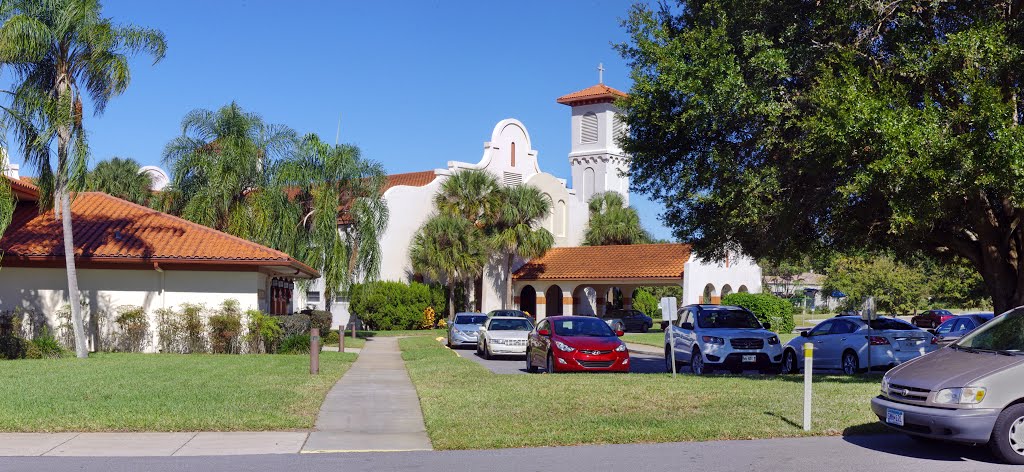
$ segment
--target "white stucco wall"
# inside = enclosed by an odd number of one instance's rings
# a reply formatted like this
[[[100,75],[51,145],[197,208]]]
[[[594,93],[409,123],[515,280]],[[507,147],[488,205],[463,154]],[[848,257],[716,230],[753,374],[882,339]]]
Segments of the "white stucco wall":
[[[715,287],[714,296],[720,297],[724,286],[729,285],[733,292],[740,292],[740,287],[745,286],[749,293],[761,293],[761,269],[753,260],[745,256],[731,256],[727,266],[726,262],[706,261],[693,254],[684,269],[683,300],[679,301],[679,306],[690,304],[701,303],[706,285],[710,283]]]
[[[211,308],[219,306],[226,299],[237,299],[243,310],[260,308],[257,295],[264,287],[266,276],[256,272],[186,271],[164,271],[163,275],[154,270],[78,269],[79,289],[91,315],[101,311],[113,314],[118,306],[131,305],[142,306],[150,316],[151,326],[155,326],[154,311],[162,307],[175,308],[184,303],[203,304]],[[51,327],[58,326],[55,312],[68,303],[66,295],[67,280],[65,270],[57,268],[30,268],[4,267],[0,270],[0,310],[12,310],[19,307],[45,314]]]

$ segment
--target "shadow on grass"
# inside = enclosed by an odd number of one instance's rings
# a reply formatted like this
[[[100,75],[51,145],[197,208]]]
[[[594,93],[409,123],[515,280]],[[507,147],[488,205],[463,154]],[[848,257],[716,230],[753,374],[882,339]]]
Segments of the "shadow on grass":
[[[779,419],[788,424],[797,428],[801,429],[803,428],[802,424],[798,424],[798,423],[786,417],[774,412],[766,411],[765,410],[764,414],[771,417]]]
[[[849,427],[844,430],[844,441],[862,448],[878,452],[904,457],[951,462],[977,461],[982,463],[999,464],[987,447],[966,445],[941,441],[916,440],[907,435],[899,434],[874,434],[882,431],[889,432],[885,427],[877,423],[872,423]]]

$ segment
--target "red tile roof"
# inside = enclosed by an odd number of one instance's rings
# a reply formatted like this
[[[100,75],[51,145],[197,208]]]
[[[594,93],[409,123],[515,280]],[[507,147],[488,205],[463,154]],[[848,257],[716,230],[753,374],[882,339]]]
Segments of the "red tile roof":
[[[561,280],[565,279],[588,280],[621,279],[682,279],[685,265],[690,258],[691,248],[685,244],[646,244],[638,245],[592,246],[552,248],[544,256],[530,261],[514,273],[515,280]]]
[[[269,266],[285,266],[309,277],[319,277],[317,271],[281,252],[201,225],[98,192],[85,192],[77,195],[72,204],[72,217],[76,258],[81,261],[100,263],[156,263],[178,265]],[[39,214],[36,204],[24,203],[18,205],[9,228],[0,240],[0,250],[6,263],[11,261],[22,263],[64,260],[61,223],[52,210]]]
[[[393,187],[400,186],[405,186],[420,187],[425,186],[432,182],[437,177],[434,170],[413,172],[398,174],[394,174],[386,176],[386,181],[382,189],[383,192]]]
[[[612,102],[618,98],[627,98],[628,94],[603,84],[598,84],[588,88],[559,97],[556,101],[558,103],[573,106],[606,102]]]
[[[34,200],[38,198],[39,192],[38,187],[26,178],[16,179],[6,176],[4,176],[17,197],[21,200]]]

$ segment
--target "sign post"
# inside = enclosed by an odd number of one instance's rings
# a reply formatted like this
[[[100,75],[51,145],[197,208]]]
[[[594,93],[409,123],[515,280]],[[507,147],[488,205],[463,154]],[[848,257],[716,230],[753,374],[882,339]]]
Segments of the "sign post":
[[[813,359],[813,343],[808,342],[804,344],[804,357],[805,361],[804,372],[804,395],[803,418],[803,431],[811,431],[812,385]]]
[[[310,335],[310,357],[311,361],[310,368],[310,372],[313,376],[319,373],[320,335],[318,328],[311,328]]]
[[[868,329],[867,358],[867,371],[869,375],[872,367],[872,361],[871,357],[873,332],[872,321],[878,318],[875,308],[875,302],[874,297],[870,296],[866,298],[862,308],[862,319],[866,321]]]
[[[345,351],[345,331],[343,323],[342,325],[339,325],[339,351],[337,352],[344,353]]]
[[[675,348],[674,337],[672,329],[672,323],[677,317],[677,311],[676,307],[677,301],[675,297],[665,297],[661,299],[660,306],[662,314],[662,320],[665,327],[666,339],[669,345],[669,353],[671,365],[671,371],[674,378],[677,374],[677,368]]]

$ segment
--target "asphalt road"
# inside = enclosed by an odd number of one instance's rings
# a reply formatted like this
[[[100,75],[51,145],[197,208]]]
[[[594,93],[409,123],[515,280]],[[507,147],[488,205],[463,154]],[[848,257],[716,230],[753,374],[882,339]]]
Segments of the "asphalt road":
[[[775,439],[767,440],[615,445],[463,451],[275,455],[208,457],[101,458],[56,457],[0,458],[0,472],[64,470],[107,472],[125,472],[142,470],[160,472],[199,470],[221,472],[288,470],[294,472],[313,471],[348,472],[371,471],[464,471],[515,472],[534,471],[585,472],[623,470],[660,471],[698,470],[702,472],[759,470],[849,472],[882,471],[966,472],[973,471],[1020,471],[1024,468],[996,464],[986,448],[954,445],[922,445],[900,435]]]
[[[480,364],[497,374],[526,374],[525,356],[501,356],[487,360],[477,355],[474,348],[456,348],[456,352],[461,356]],[[662,356],[635,352],[630,352],[630,373],[665,373],[664,360]]]

